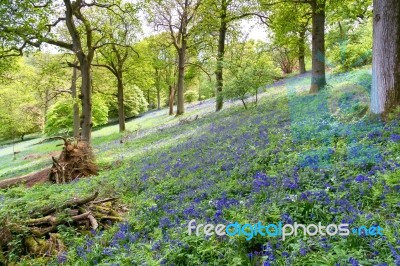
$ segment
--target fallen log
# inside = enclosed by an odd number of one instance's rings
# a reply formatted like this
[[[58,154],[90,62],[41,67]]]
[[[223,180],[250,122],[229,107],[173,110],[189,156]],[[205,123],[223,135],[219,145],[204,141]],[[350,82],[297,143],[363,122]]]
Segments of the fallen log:
[[[105,203],[108,202],[117,200],[119,198],[108,198],[104,199],[91,202],[93,204]]]
[[[59,209],[65,209],[77,206],[83,205],[92,201],[97,198],[97,197],[99,193],[97,190],[94,194],[82,199],[76,198],[66,202],[66,203],[59,207]],[[39,215],[44,216],[46,216],[56,211],[56,207],[52,206],[47,206],[38,210],[34,210],[31,212],[31,216],[34,217]]]
[[[56,222],[56,217],[52,216],[46,216],[41,218],[31,219],[27,220],[26,224],[30,226],[40,225],[47,224],[55,224]]]
[[[53,216],[48,216],[40,218],[34,219],[30,219],[25,223],[29,226],[38,225],[48,224],[53,225],[59,225],[63,223],[67,223],[70,221],[74,221],[74,222],[86,219],[92,213],[89,211],[79,215],[63,217],[64,218],[60,218]]]
[[[98,227],[98,223],[96,219],[93,215],[90,214],[89,216],[88,214],[88,218],[93,230],[96,230]]]
[[[23,184],[27,185],[28,187],[34,185],[32,184],[44,183],[49,181],[48,176],[51,170],[49,167],[38,172],[31,173],[23,176],[8,179],[0,181],[0,189],[8,188],[8,187],[16,185]]]

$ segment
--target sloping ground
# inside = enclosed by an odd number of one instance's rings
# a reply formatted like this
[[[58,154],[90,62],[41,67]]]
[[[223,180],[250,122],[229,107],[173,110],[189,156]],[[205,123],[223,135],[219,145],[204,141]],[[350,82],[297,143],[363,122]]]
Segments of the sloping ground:
[[[21,217],[34,206],[52,203],[56,205],[75,195],[89,194],[100,186],[105,197],[118,196],[131,208],[127,222],[114,227],[111,232],[97,232],[90,236],[79,236],[67,231],[62,236],[71,248],[49,264],[83,265],[288,265],[400,265],[399,209],[400,205],[400,129],[398,119],[386,124],[366,118],[367,99],[370,76],[367,71],[358,71],[342,76],[329,78],[331,87],[317,95],[307,94],[309,77],[288,79],[269,89],[266,96],[258,106],[247,110],[235,106],[218,113],[206,114],[189,124],[181,124],[151,131],[139,138],[133,138],[116,148],[117,139],[96,145],[100,161],[105,162],[110,170],[102,172],[99,176],[66,185],[38,186],[28,190],[20,187],[1,192],[0,217]],[[226,224],[233,222],[254,224],[261,220],[264,224],[273,223],[331,224],[348,223],[352,227],[380,225],[385,236],[291,236],[284,241],[277,237],[256,236],[247,241],[246,236],[222,237],[189,236],[187,224],[192,218],[198,223]]]
[[[42,143],[44,138],[39,138],[31,140],[16,143],[13,148],[12,144],[0,147],[0,180],[17,177],[38,171],[51,165],[51,156],[58,156],[61,150],[57,145],[60,141],[49,141]],[[168,110],[164,109],[150,112],[140,117],[126,123],[127,133],[123,135],[124,140],[131,141],[139,139],[155,132],[178,125],[181,119],[188,119],[197,115],[202,116],[214,112],[215,108],[215,103],[213,99],[186,105],[186,114],[178,119],[173,116],[168,116]],[[112,149],[110,153],[115,154],[115,146],[120,146],[121,135],[118,131],[118,125],[113,125],[104,127],[98,129],[94,129],[93,136],[93,143],[95,148],[104,149]],[[97,153],[103,158],[99,158],[100,163],[106,163],[114,161],[114,157],[103,153]],[[18,152],[15,159],[13,155],[14,151]],[[227,107],[235,103],[227,103]]]

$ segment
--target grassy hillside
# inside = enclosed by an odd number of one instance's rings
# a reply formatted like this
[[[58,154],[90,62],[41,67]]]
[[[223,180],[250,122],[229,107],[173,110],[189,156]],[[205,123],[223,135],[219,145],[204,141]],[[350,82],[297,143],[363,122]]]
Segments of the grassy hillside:
[[[240,103],[233,103],[222,111],[215,114],[213,101],[189,105],[186,116],[194,117],[198,114],[200,118],[190,123],[179,123],[178,118],[168,117],[165,110],[151,113],[129,123],[127,128],[132,131],[141,126],[138,137],[134,132],[120,145],[116,126],[104,128],[95,132],[94,145],[99,163],[104,170],[98,176],[64,185],[39,185],[31,189],[16,187],[0,193],[0,217],[8,217],[12,220],[27,217],[27,211],[35,207],[48,204],[60,205],[68,198],[87,195],[98,189],[103,196],[118,196],[129,209],[126,223],[120,224],[105,232],[93,232],[89,235],[78,235],[65,228],[61,233],[69,249],[49,264],[80,265],[400,265],[399,211],[400,205],[400,129],[398,119],[385,124],[368,117],[369,88],[371,81],[370,70],[358,70],[344,75],[328,77],[329,87],[318,95],[308,95],[309,76],[298,76],[281,81],[267,89],[257,106],[244,110]],[[277,222],[311,224],[349,223],[351,227],[378,225],[383,228],[384,237],[361,236],[291,237],[283,241],[279,238],[257,236],[247,241],[245,236],[221,237],[189,236],[187,224],[193,218],[198,223],[226,224],[233,222],[254,224],[261,220],[265,224]],[[0,174],[3,178],[30,171],[47,163],[48,158],[11,161],[9,147],[1,150]],[[22,148],[21,158],[30,154],[45,154],[55,150],[55,142],[36,145],[32,142]],[[17,258],[21,254],[13,253],[13,258],[22,265],[41,265],[45,261]]]

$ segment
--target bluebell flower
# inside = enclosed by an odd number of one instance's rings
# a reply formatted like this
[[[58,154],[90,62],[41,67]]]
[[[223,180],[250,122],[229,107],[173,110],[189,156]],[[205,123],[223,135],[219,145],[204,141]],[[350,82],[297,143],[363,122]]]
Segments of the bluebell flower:
[[[303,256],[305,256],[307,254],[307,250],[304,248],[300,248],[299,253]]]
[[[171,222],[169,218],[168,217],[165,217],[161,218],[159,222],[159,226],[160,228],[169,227],[171,226]]]
[[[107,256],[111,256],[113,254],[113,250],[110,248],[104,248],[102,252],[103,255]]]
[[[378,138],[382,137],[382,132],[378,131],[379,130],[374,130],[374,131],[368,134],[368,138],[371,139]]]
[[[293,190],[299,188],[298,179],[295,177],[293,180],[289,178],[284,178],[283,181],[283,187],[289,189]]]
[[[355,179],[355,181],[359,183],[364,182],[370,181],[369,180],[369,178],[363,175],[358,175]]]
[[[80,246],[78,246],[77,249],[77,255],[80,257],[86,258],[84,257],[86,257],[86,253],[84,247]]]
[[[349,262],[351,265],[352,266],[359,266],[360,265],[358,261],[359,260],[355,260],[357,259],[351,257],[349,260]]]
[[[400,135],[396,134],[392,134],[390,137],[390,140],[394,142],[399,142],[400,140]]]
[[[161,246],[161,241],[156,241],[153,245],[151,249],[153,251],[160,250]]]
[[[66,262],[67,262],[67,253],[65,252],[60,253],[57,257],[57,260],[58,264],[62,264]]]
[[[253,180],[253,189],[255,192],[259,192],[260,191],[265,187],[269,187],[271,184],[271,179],[266,174],[261,172],[258,172],[254,175]]]

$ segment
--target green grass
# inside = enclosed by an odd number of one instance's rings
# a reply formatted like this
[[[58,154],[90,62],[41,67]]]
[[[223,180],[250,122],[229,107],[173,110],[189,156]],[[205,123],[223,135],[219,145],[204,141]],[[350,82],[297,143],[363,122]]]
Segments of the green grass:
[[[257,106],[244,110],[240,103],[227,103],[221,112],[215,113],[213,101],[188,105],[186,117],[199,115],[199,119],[187,124],[178,122],[180,118],[167,116],[167,110],[153,112],[127,123],[128,132],[125,143],[121,144],[117,126],[104,127],[93,132],[93,143],[99,164],[104,170],[97,176],[64,185],[39,185],[29,190],[21,186],[0,192],[0,217],[7,217],[11,220],[24,219],[31,208],[49,204],[60,205],[68,198],[87,195],[99,189],[102,197],[118,196],[129,209],[126,223],[114,226],[110,231],[88,237],[62,227],[60,233],[69,248],[67,253],[45,263],[57,264],[57,259],[68,265],[111,265],[205,265],[311,265],[390,265],[396,265],[399,240],[399,172],[400,144],[394,140],[400,132],[399,121],[395,120],[385,124],[368,118],[368,96],[371,79],[370,70],[361,70],[328,77],[329,86],[317,95],[308,95],[309,76],[292,77],[267,89]],[[199,222],[224,223],[236,221],[243,223],[290,221],[327,224],[348,221],[354,226],[378,224],[384,228],[385,237],[297,237],[292,237],[287,241],[257,237],[248,242],[242,237],[207,238],[187,234],[187,222],[193,218]],[[19,159],[11,166],[1,161],[0,172],[9,177],[15,166],[23,172],[41,167]],[[56,151],[55,142],[24,147],[24,155]],[[26,257],[14,250],[10,256],[22,265],[40,265],[46,262]],[[262,256],[258,253],[263,245],[267,247]],[[139,136],[133,131],[140,127]]]

